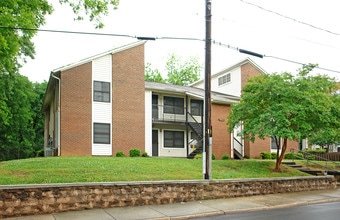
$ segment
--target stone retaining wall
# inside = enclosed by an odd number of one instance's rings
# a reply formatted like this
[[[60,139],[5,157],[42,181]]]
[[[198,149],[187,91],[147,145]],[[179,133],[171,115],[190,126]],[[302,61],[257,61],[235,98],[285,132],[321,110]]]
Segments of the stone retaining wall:
[[[0,186],[0,218],[29,215],[34,215],[85,209],[117,207],[175,203],[199,200],[214,199],[280,193],[333,189],[337,187],[336,179],[332,176],[322,176],[316,177],[313,176],[309,177],[285,178],[251,179],[243,179],[221,180],[171,181],[133,182],[95,183],[32,185],[16,185]]]

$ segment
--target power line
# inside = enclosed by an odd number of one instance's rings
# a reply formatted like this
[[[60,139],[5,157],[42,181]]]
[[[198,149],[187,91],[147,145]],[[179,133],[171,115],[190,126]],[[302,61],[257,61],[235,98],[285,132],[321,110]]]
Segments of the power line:
[[[335,35],[340,36],[340,33],[338,33],[319,27],[318,27],[314,25],[296,19],[279,13],[271,10],[250,2],[243,0],[239,0],[242,2],[246,4],[247,4],[251,5],[260,9],[268,12],[279,16],[292,21],[308,26],[318,30],[322,31]]]
[[[255,52],[243,49],[220,42],[213,41],[214,44],[228,48],[239,52],[261,58],[270,58],[279,60],[291,63],[302,65],[307,65],[307,63],[305,63],[288,59],[276,56],[262,54]],[[340,73],[340,71],[336,70],[328,69],[330,68],[325,68],[317,66],[317,67],[314,68],[331,72]]]
[[[92,32],[73,31],[61,30],[41,29],[35,28],[13,27],[4,26],[0,26],[0,30],[1,29],[24,30],[42,32],[60,33],[69,34],[95,35],[100,36],[126,37],[131,38],[135,38],[139,40],[158,40],[156,39],[165,40],[181,40],[198,41],[205,42],[205,39],[186,37],[175,37],[167,36],[161,37],[139,36],[138,36],[123,34],[106,33]],[[239,48],[231,45],[220,42],[218,42],[212,39],[211,42],[212,44],[225,47],[239,52],[242,53],[261,58],[265,58],[266,57],[275,59],[296,64],[302,65],[306,65],[306,63],[296,61],[288,59],[275,56],[270,56],[251,51],[244,49]],[[321,67],[314,67],[319,69],[337,73],[340,73],[340,71],[330,69]]]

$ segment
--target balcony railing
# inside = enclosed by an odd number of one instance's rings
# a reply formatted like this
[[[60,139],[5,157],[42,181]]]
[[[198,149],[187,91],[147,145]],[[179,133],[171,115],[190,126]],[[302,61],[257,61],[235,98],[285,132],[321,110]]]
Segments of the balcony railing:
[[[187,110],[186,106],[185,108],[178,107],[172,107],[160,105],[152,105],[152,118],[154,122],[158,122],[156,121],[163,122],[196,122],[201,123],[202,121],[202,116],[194,116],[193,115],[194,119],[190,117],[189,118],[186,116]]]

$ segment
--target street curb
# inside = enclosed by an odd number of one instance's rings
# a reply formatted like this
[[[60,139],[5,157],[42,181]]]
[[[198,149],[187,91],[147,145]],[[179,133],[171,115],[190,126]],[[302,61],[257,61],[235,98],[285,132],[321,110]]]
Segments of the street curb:
[[[334,198],[330,199],[325,199],[313,201],[303,201],[286,204],[270,206],[266,206],[266,205],[260,207],[248,208],[233,210],[219,210],[221,211],[203,213],[187,215],[172,217],[165,218],[163,219],[177,220],[188,219],[192,218],[207,217],[217,216],[219,215],[236,214],[246,212],[264,211],[268,210],[281,209],[298,206],[305,206],[309,205],[327,203],[336,202],[340,202],[340,198]],[[154,220],[159,220],[157,219],[151,219]]]

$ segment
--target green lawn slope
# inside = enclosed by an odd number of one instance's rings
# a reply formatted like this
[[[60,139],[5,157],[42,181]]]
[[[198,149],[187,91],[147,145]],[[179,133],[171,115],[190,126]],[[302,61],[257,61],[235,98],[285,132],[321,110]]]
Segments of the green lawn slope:
[[[48,157],[44,158],[37,158],[0,162],[0,185],[19,184],[35,184],[58,183],[95,182],[143,181],[176,180],[199,180],[203,178],[202,169],[202,160],[194,160],[183,158],[165,158],[123,157]],[[274,172],[272,171],[275,166],[275,161],[253,160],[212,160],[212,179],[252,178],[282,177],[303,176],[309,175],[288,167],[282,164],[282,172]]]

